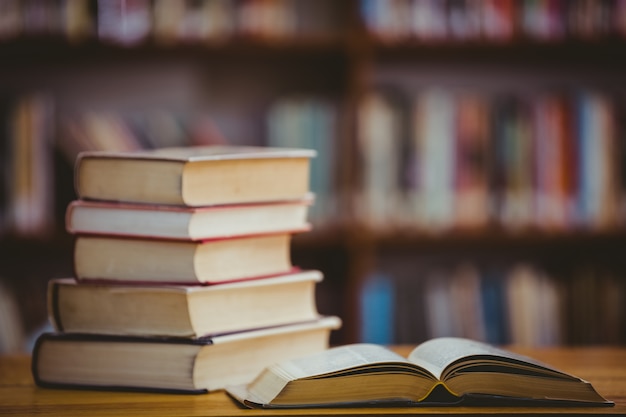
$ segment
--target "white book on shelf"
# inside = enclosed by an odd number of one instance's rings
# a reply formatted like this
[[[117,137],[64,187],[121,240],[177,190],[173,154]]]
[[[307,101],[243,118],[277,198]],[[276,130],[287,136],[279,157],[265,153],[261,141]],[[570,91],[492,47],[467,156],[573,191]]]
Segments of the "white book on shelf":
[[[506,298],[509,307],[507,313],[510,337],[510,343],[525,346],[544,346],[557,345],[563,342],[562,336],[561,307],[562,298],[555,280],[538,268],[527,264],[520,264],[513,267],[506,278]]]
[[[414,146],[416,165],[416,188],[413,192],[413,207],[416,218],[416,222],[421,228],[439,230],[450,227],[455,219],[455,191],[454,187],[455,151],[455,98],[452,92],[439,89],[433,89],[422,92],[417,96],[414,111]]]
[[[605,227],[614,223],[616,216],[617,204],[615,145],[615,118],[611,102],[605,97],[598,93],[584,93],[579,100],[579,127],[580,158],[579,179],[580,189],[578,206],[582,224],[592,227]]]
[[[370,92],[360,101],[358,110],[357,135],[362,165],[362,184],[357,206],[360,217],[370,226],[376,228],[384,228],[398,219],[403,205],[399,181],[400,154],[401,144],[401,129],[398,111],[388,97],[379,92]]]

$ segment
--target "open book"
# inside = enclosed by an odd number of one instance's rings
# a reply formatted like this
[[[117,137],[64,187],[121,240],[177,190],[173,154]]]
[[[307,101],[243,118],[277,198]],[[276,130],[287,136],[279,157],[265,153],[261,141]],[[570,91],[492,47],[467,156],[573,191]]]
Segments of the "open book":
[[[597,393],[590,383],[530,358],[467,339],[455,338],[436,338],[421,344],[412,351],[407,359],[381,346],[369,344],[355,344],[335,348],[307,357],[281,362],[266,368],[250,385],[227,388],[230,395],[248,407],[278,408],[283,407],[317,407],[386,404],[409,405],[423,403],[477,403],[484,405],[490,402],[499,405],[537,402],[563,404],[610,405],[614,404]]]

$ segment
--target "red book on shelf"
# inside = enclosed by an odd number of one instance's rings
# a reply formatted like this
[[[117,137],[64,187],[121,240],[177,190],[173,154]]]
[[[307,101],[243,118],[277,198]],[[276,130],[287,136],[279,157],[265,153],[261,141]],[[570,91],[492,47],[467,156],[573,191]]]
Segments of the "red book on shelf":
[[[456,225],[463,228],[484,227],[489,219],[489,183],[487,161],[487,152],[490,134],[489,105],[486,98],[477,94],[475,95],[466,94],[458,97],[456,101],[455,170],[455,184],[456,190],[455,217]]]

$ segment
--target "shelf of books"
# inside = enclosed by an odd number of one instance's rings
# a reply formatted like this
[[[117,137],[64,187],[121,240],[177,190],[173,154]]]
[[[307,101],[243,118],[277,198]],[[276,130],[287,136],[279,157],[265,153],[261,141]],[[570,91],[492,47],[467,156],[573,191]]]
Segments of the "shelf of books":
[[[512,255],[511,251],[472,252],[460,251],[451,262],[452,255],[442,256],[436,251],[425,252],[419,256],[403,256],[395,252],[381,258],[372,272],[364,282],[358,305],[363,317],[359,334],[366,340],[379,343],[401,342],[410,343],[438,336],[454,334],[499,344],[531,345],[535,346],[593,344],[622,344],[625,327],[623,305],[624,283],[621,277],[624,265],[610,260],[620,255],[618,249],[598,257],[589,257],[585,250],[560,252],[542,256],[528,251]],[[585,259],[574,264],[571,257]]]
[[[624,200],[626,88],[623,84],[626,7],[622,1],[546,2],[489,1],[369,0],[347,2],[292,0],[260,1],[208,0],[195,2],[157,1],[77,1],[8,3],[0,20],[0,55],[7,64],[0,69],[0,168],[0,246],[5,248],[0,268],[7,292],[18,293],[27,332],[33,332],[46,311],[38,306],[46,298],[42,283],[73,272],[71,259],[49,254],[70,253],[75,244],[65,231],[66,209],[77,196],[74,189],[74,162],[81,151],[121,151],[228,144],[314,149],[309,186],[316,199],[306,212],[313,231],[293,237],[293,261],[324,272],[325,280],[319,284],[319,311],[341,315],[345,320],[337,342],[371,339],[388,343],[417,342],[426,337],[454,332],[498,343],[623,343],[626,314],[616,296],[624,293],[623,266],[618,248],[626,243]],[[546,294],[545,306],[534,309],[554,316],[540,333],[518,335],[518,326],[528,330],[538,318],[516,319],[539,293]],[[579,332],[570,325],[583,315],[605,323],[597,334]],[[25,262],[25,252],[53,265],[47,273]],[[470,313],[435,310],[451,304]],[[462,315],[473,323],[452,323],[454,315]],[[486,319],[500,316],[499,325]]]
[[[370,34],[388,43],[400,42],[408,40],[425,43],[483,42],[492,43],[509,43],[521,39],[527,39],[545,42],[557,42],[569,39],[593,39],[626,36],[625,5],[620,1],[577,1],[571,2],[527,1],[504,0],[500,1],[452,1],[436,2],[427,0],[397,1],[361,0],[359,4],[359,10],[363,25]]]
[[[412,227],[417,230],[484,229],[493,225],[512,230],[535,228],[545,230],[610,229],[622,224],[621,201],[621,128],[618,104],[608,94],[583,91],[578,93],[532,92],[528,95],[475,93],[471,90],[428,88],[411,95],[399,96],[376,91],[365,97],[360,106],[358,137],[363,164],[362,197],[357,207],[362,208],[364,221],[374,227],[381,223],[384,229]]]
[[[291,39],[295,36],[312,39],[325,39],[337,29],[342,9],[334,7],[330,1],[307,2],[290,0],[286,1],[263,1],[241,2],[232,0],[202,1],[197,3],[141,0],[130,3],[119,1],[109,2],[103,1],[91,2],[78,0],[61,3],[34,1],[26,4],[8,3],[3,9],[4,17],[0,25],[2,39],[25,38],[43,36],[64,38],[72,42],[80,42],[96,38],[111,43],[128,46],[135,46],[150,39],[164,45],[191,43],[217,43],[243,38],[274,41]]]
[[[626,317],[620,304],[625,284],[619,247],[624,243],[623,182],[623,114],[626,95],[618,80],[625,67],[619,51],[624,49],[624,9],[620,2],[563,2],[554,7],[546,2],[429,2],[387,2],[359,1],[363,32],[358,42],[366,74],[356,112],[355,147],[360,170],[354,177],[355,191],[352,202],[356,221],[355,232],[370,260],[361,262],[353,315],[361,319],[357,333],[360,339],[382,343],[411,343],[442,335],[463,335],[496,343],[541,345],[558,344],[623,343]]]

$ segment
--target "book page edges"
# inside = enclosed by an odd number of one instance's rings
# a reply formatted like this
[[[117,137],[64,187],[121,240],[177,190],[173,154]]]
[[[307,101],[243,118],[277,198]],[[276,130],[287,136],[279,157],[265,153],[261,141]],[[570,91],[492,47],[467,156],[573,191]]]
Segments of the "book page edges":
[[[76,207],[99,208],[114,210],[162,211],[181,212],[193,213],[207,211],[224,210],[243,209],[251,207],[264,206],[293,205],[302,205],[311,206],[314,202],[315,198],[315,194],[311,192],[302,198],[279,200],[264,202],[253,202],[234,204],[221,204],[201,206],[168,205],[162,204],[138,203],[97,200],[88,200],[78,199],[70,202],[66,211],[66,222],[71,218],[70,214]]]
[[[48,319],[53,328],[57,331],[62,332],[63,328],[59,307],[59,293],[61,285],[70,283],[72,280],[75,284],[75,280],[67,279],[62,279],[54,280],[55,279],[48,281],[47,296],[47,301]]]
[[[281,334],[285,334],[303,331],[328,329],[329,331],[339,329],[342,323],[338,317],[332,316],[323,316],[316,320],[279,326],[275,326],[246,332],[227,334],[220,336],[216,336],[212,339],[214,344],[228,343],[232,342],[260,337],[272,336]]]
[[[196,293],[200,293],[208,291],[215,292],[235,290],[241,288],[269,286],[308,281],[321,282],[323,278],[322,272],[315,270],[308,270],[302,271],[296,270],[285,274],[271,276],[261,279],[252,279],[228,282],[210,285],[188,285],[167,283],[147,285],[140,283],[133,283],[116,281],[96,280],[89,280],[81,281],[80,285],[85,286],[108,286],[111,293],[123,293],[148,292],[152,293],[161,291],[166,292],[178,292],[187,294]],[[73,278],[58,278],[50,280],[49,285],[55,289],[59,286],[70,285],[79,285],[78,281]],[[53,298],[49,306],[56,303],[56,302]],[[52,297],[51,293],[48,298]]]
[[[280,230],[247,234],[222,236],[200,239],[165,237],[130,234],[122,234],[86,232],[72,233],[78,238],[84,237],[105,240],[121,240],[148,241],[163,243],[175,243],[200,245],[215,242],[227,240],[239,240],[259,238],[273,236],[286,235],[290,238],[294,235],[308,232],[312,230],[312,223],[305,223],[301,227],[284,230]]]
[[[286,148],[259,147],[247,146],[199,146],[197,147],[181,147],[165,148],[132,152],[98,151],[86,151],[79,154],[76,160],[77,167],[84,159],[91,158],[126,159],[182,162],[218,161],[223,160],[265,159],[272,158],[314,158],[318,153],[312,149]]]

